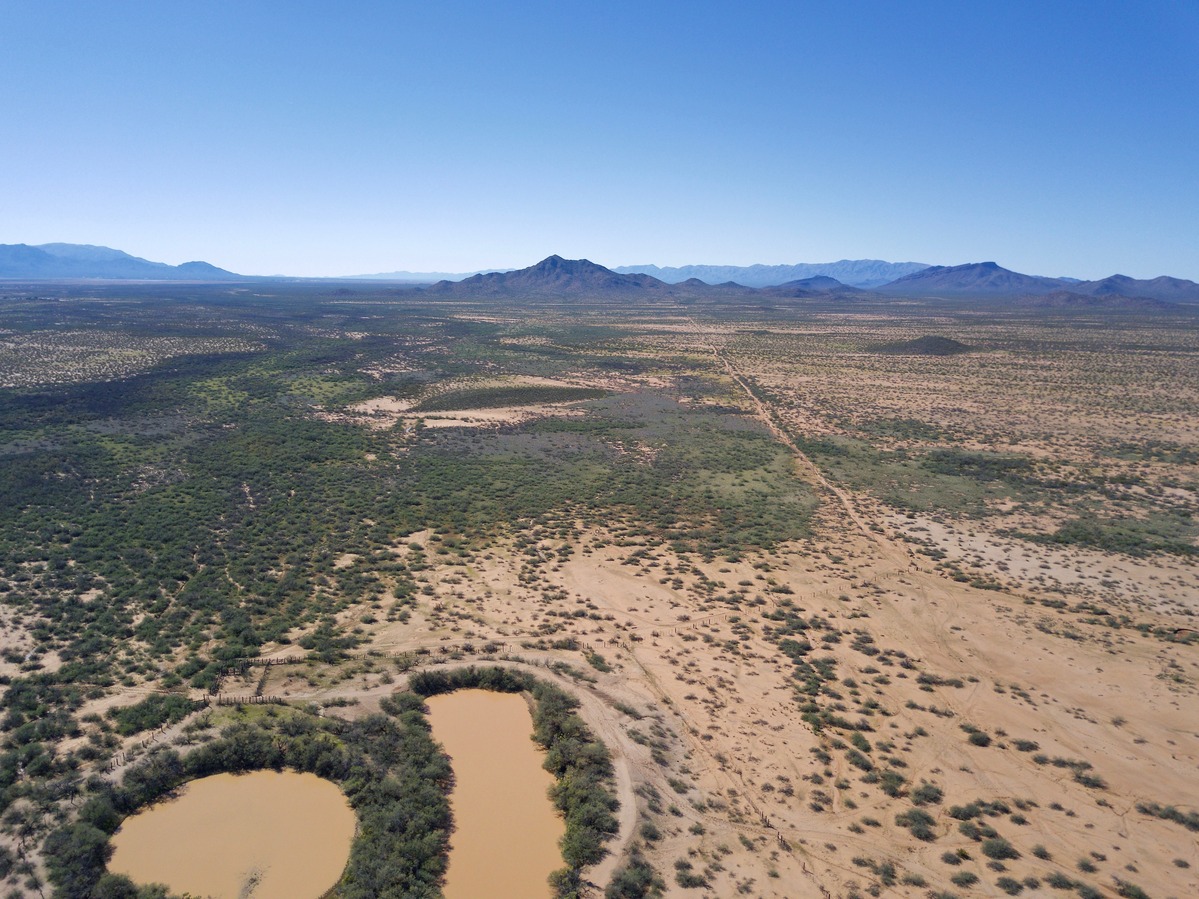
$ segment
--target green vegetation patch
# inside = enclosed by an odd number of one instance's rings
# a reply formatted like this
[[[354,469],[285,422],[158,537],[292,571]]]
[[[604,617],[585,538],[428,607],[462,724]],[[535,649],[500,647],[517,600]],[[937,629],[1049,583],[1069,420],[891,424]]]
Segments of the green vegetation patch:
[[[1157,552],[1188,556],[1199,556],[1199,546],[1194,542],[1199,530],[1194,521],[1188,517],[1158,514],[1144,519],[1122,518],[1118,519],[1100,518],[1096,516],[1081,517],[1065,522],[1050,534],[1020,533],[1021,537],[1034,542],[1052,545],[1088,547],[1135,556],[1143,556]]]
[[[175,694],[154,694],[133,705],[110,709],[107,716],[114,720],[116,732],[124,736],[128,736],[180,721],[196,710],[203,707],[204,703],[193,701],[184,696]]]

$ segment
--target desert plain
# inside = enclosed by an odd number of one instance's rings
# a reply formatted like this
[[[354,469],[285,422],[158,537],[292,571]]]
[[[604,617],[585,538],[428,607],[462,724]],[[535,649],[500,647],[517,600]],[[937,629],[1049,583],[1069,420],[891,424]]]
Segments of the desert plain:
[[[6,295],[2,355],[5,524],[1,576],[5,896],[88,895],[54,855],[83,835],[79,810],[167,752],[183,757],[272,719],[313,719],[335,736],[386,713],[420,672],[496,667],[527,672],[575,697],[578,716],[611,758],[603,788],[616,800],[596,858],[554,887],[559,895],[825,897],[1067,896],[1178,899],[1199,894],[1199,541],[1199,329],[1192,313],[1022,310],[944,303],[821,303],[723,308],[681,304],[419,302],[374,291],[265,295],[233,307],[222,288],[169,298],[109,292]]]

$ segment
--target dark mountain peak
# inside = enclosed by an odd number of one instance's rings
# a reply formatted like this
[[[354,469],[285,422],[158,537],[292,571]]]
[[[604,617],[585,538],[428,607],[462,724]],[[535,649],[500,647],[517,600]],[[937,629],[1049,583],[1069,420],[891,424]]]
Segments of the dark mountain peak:
[[[668,295],[670,289],[664,282],[644,274],[620,274],[586,259],[569,260],[557,255],[552,255],[531,266],[515,271],[480,274],[457,282],[441,281],[427,289],[429,293],[454,295],[532,297],[545,296],[571,297],[648,292]]]

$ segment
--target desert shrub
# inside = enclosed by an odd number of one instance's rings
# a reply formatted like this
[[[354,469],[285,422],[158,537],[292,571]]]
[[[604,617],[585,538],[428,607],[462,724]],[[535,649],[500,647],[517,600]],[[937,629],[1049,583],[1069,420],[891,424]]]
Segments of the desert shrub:
[[[1136,805],[1137,810],[1143,814],[1150,815],[1179,824],[1192,831],[1199,831],[1199,812],[1191,811],[1183,811],[1173,806],[1162,806],[1158,803],[1148,802],[1141,802]]]
[[[910,798],[913,803],[919,806],[930,804],[939,804],[943,798],[943,790],[938,786],[931,783],[924,783],[912,790],[910,794]]]
[[[933,828],[936,819],[921,809],[913,807],[907,811],[896,816],[895,821],[897,825],[908,828],[913,837],[926,842],[930,842],[936,839],[936,834]]]
[[[666,886],[654,869],[638,850],[634,849],[630,854],[628,862],[616,872],[604,893],[605,899],[651,899],[661,896]]]
[[[1117,879],[1117,894],[1124,899],[1149,899],[1148,895],[1138,886],[1127,881]]]
[[[980,848],[983,854],[992,859],[999,860],[1007,860],[1020,858],[1020,854],[1010,842],[1000,836],[983,840]]]

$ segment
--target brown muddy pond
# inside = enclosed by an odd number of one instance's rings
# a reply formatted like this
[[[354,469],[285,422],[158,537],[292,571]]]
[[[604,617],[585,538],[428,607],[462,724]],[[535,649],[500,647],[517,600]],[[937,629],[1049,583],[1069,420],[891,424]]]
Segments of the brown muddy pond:
[[[519,695],[467,689],[427,699],[433,734],[451,758],[456,783],[450,798],[455,823],[444,890],[446,899],[547,899],[552,895],[546,877],[564,864],[557,844],[566,829],[546,794],[554,778],[541,767],[544,755],[531,740],[533,725],[526,701]]]
[[[188,893],[220,899],[317,899],[337,882],[347,862],[356,820],[345,796],[335,784],[309,773],[258,771],[240,775],[218,774],[186,783],[176,798],[156,804],[126,820],[111,840],[115,849],[107,870],[129,876],[135,883],[165,883],[172,893]]]

